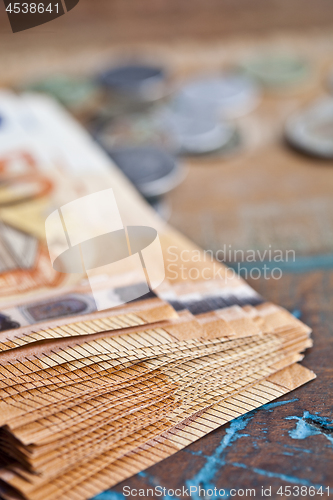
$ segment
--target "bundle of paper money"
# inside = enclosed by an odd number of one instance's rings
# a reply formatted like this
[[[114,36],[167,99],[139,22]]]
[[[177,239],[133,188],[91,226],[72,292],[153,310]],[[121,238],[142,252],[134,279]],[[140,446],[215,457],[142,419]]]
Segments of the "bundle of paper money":
[[[311,345],[310,329],[281,307],[268,303],[242,280],[221,264],[205,258],[205,254],[159,219],[86,134],[64,111],[48,99],[32,95],[17,96],[3,92],[0,96],[1,127],[0,132],[0,298],[0,496],[5,500],[72,500],[87,499],[176,452],[221,425],[290,391],[314,378],[312,372],[298,364],[305,349]],[[108,266],[90,267],[87,275],[75,269],[60,273],[49,254],[44,220],[58,209],[85,196],[112,188],[125,227],[153,227],[158,232],[165,263],[166,278],[155,287],[144,288],[142,281],[150,272],[146,261],[144,274],[133,272],[126,264],[117,266],[117,276],[108,274]]]

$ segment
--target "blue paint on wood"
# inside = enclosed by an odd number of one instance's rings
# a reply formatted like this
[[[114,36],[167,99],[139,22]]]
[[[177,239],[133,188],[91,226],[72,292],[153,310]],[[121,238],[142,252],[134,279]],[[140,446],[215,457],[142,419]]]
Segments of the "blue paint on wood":
[[[141,471],[143,472],[138,473],[138,476],[147,479],[148,483],[153,487],[159,486],[163,488],[163,487],[157,478],[156,478],[147,472],[145,471]],[[173,497],[169,495],[165,495],[161,496],[158,496],[163,500],[174,500],[175,497],[173,495]],[[166,490],[168,489],[166,486]]]
[[[229,447],[237,440],[243,437],[247,437],[250,435],[248,434],[241,433],[247,426],[257,412],[263,410],[271,412],[276,408],[297,401],[299,398],[295,398],[285,401],[278,401],[266,404],[259,408],[254,410],[231,421],[230,425],[220,443],[211,456],[205,457],[205,464],[192,478],[186,481],[186,485],[189,489],[192,486],[199,488],[200,485],[203,489],[214,489],[215,486],[213,482],[215,476],[219,469],[227,463],[226,457]],[[200,500],[198,493],[194,493],[191,497],[195,500]]]
[[[295,308],[292,312],[292,314],[295,318],[300,319],[302,314],[300,310],[296,309]]]
[[[299,478],[295,476],[279,473],[268,471],[264,469],[254,467],[250,467],[245,464],[239,463],[230,463],[230,465],[241,468],[249,470],[259,475],[271,478],[277,478],[284,481],[295,484],[303,485],[308,486],[313,486],[319,489],[320,487],[324,488],[324,486],[319,484],[315,484],[308,480],[303,478]]]
[[[252,268],[258,268],[262,271],[262,275],[266,273],[271,273],[273,269],[277,267],[284,273],[305,273],[321,269],[333,269],[333,253],[328,254],[324,254],[309,256],[297,256],[295,260],[280,262],[272,262],[268,260],[263,261],[247,262],[248,261],[237,263],[231,262],[226,263],[237,272],[240,268],[244,270],[240,275],[246,277],[246,273],[248,275]],[[247,273],[244,272],[246,269]]]
[[[267,477],[280,479],[284,481],[300,485],[320,487],[324,485],[315,485],[308,480],[289,475],[277,473],[258,468],[253,468],[241,463],[234,463],[227,461],[227,455],[229,447],[237,440],[243,437],[249,437],[249,435],[243,432],[246,428],[248,424],[258,412],[262,410],[272,412],[275,408],[298,401],[298,397],[285,401],[278,401],[266,404],[254,410],[231,421],[230,425],[220,443],[210,456],[204,455],[201,450],[194,452],[189,449],[183,450],[186,452],[204,459],[205,463],[201,469],[190,479],[186,481],[186,488],[193,486],[197,488],[197,493],[192,493],[191,497],[195,500],[200,500],[199,492],[199,486],[206,490],[215,488],[214,479],[216,474],[220,468],[227,464],[237,467],[251,470],[251,472]],[[297,424],[296,429],[289,431],[289,435],[295,439],[304,439],[310,435],[315,435],[323,433],[313,425],[314,423],[326,426],[326,432],[333,423],[317,414],[312,416],[309,412],[304,412],[303,417],[286,417],[287,420],[292,419],[297,419]],[[124,494],[117,492],[107,491],[93,498],[93,500],[125,500]],[[144,471],[137,476],[147,479],[150,485],[155,486],[160,485],[158,479]],[[310,454],[310,450],[285,445],[285,447]],[[327,433],[323,435],[333,443],[333,437]],[[229,498],[229,490],[225,488],[225,498]],[[170,500],[170,496],[162,496],[163,500]],[[284,454],[292,456],[292,453],[284,452]],[[263,429],[262,432],[267,434],[267,430]],[[309,427],[305,429],[304,424]]]
[[[90,500],[125,500],[126,498],[122,493],[116,492],[114,492],[109,490],[99,494],[92,499]]]
[[[192,451],[190,448],[186,449],[186,447],[183,451],[186,453],[190,454],[194,456],[198,456],[207,458],[207,456],[203,454],[203,451],[202,450],[196,451]]]
[[[286,401],[278,401],[266,404],[260,407],[258,410],[264,410],[271,411],[277,407],[281,406],[294,402],[298,401],[298,398],[294,398]]]
[[[226,449],[231,446],[232,443],[243,437],[250,436],[240,432],[246,428],[246,427],[255,414],[255,410],[251,412],[235,419],[231,423],[219,445],[214,451],[212,455],[207,457],[205,465],[190,479],[186,481],[186,485],[189,489],[191,486],[197,488],[197,492],[192,494],[192,498],[195,500],[200,500],[199,493],[199,486],[206,490],[209,489],[214,489],[215,486],[213,480],[217,472],[226,462],[225,458],[226,454]]]
[[[283,444],[284,447],[295,451],[297,452],[310,453],[308,454],[312,453],[312,450],[307,449],[299,447],[293,446],[287,444]]]
[[[327,418],[321,417],[317,414],[311,414],[307,411],[304,410],[303,417],[293,416],[286,417],[286,420],[297,420],[296,428],[289,431],[289,436],[293,439],[303,440],[311,436],[322,435],[333,445],[333,421],[331,421]]]

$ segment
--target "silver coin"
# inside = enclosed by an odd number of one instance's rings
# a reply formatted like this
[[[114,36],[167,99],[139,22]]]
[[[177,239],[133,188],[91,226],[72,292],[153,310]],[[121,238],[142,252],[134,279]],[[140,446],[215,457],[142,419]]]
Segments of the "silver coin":
[[[290,117],[286,124],[285,130],[287,139],[291,145],[311,155],[322,158],[333,159],[333,98],[324,98],[316,102],[306,109]]]
[[[191,107],[203,110],[209,110],[218,114],[224,118],[235,118],[241,116],[250,112],[259,104],[260,94],[258,87],[249,77],[235,73],[227,73],[220,75],[203,77],[189,82],[183,86],[178,95],[178,106],[187,109]]]
[[[282,88],[298,84],[310,76],[310,68],[308,62],[301,57],[295,54],[285,53],[278,53],[266,53],[260,54],[243,62],[242,67],[246,72],[249,75],[261,83],[264,87],[273,88]]]
[[[157,146],[167,150],[173,154],[203,154],[212,152],[224,147],[230,140],[234,132],[234,126],[226,123],[222,123],[212,114],[192,112],[183,113],[169,106],[155,109],[150,112],[123,115],[103,123],[97,128],[95,135],[99,143],[107,150],[121,146]]]
[[[107,88],[117,92],[124,93],[135,98],[139,98],[145,101],[153,101],[161,98],[165,96],[167,92],[165,71],[161,67],[142,64],[128,64],[111,68],[99,75],[98,80],[100,84]]]
[[[177,146],[174,139],[170,135],[168,131],[156,116],[155,112],[137,113],[124,114],[112,119],[103,121],[99,124],[97,124],[93,133],[100,144],[107,150],[120,147],[126,147],[151,146],[160,147],[172,153],[178,153]]]
[[[152,107],[149,111],[130,114],[124,114],[112,119],[103,121],[95,127],[95,135],[98,141],[107,150],[121,146],[157,146],[167,150],[173,154],[189,154],[193,155],[210,153],[225,147],[230,141],[234,133],[235,126],[217,119],[215,112],[194,107],[186,108],[179,108],[178,103],[173,101],[168,105]]]
[[[120,147],[112,149],[108,152],[110,156],[116,164],[121,170],[137,188],[143,196],[149,198],[159,196],[168,192],[178,185],[184,179],[184,172],[175,157],[161,148],[144,146],[146,147]]]

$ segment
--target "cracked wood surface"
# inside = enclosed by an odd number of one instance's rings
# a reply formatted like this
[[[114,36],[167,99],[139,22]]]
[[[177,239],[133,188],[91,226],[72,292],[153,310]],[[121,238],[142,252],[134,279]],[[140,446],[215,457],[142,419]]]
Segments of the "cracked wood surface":
[[[211,433],[175,455],[111,489],[112,497],[105,496],[105,500],[121,500],[124,485],[137,489],[147,489],[157,485],[173,489],[192,486],[223,489],[228,493],[233,488],[256,488],[257,497],[261,498],[261,487],[272,487],[272,498],[285,498],[276,494],[280,486],[320,486],[333,488],[333,424],[332,391],[333,303],[333,270],[297,274],[293,273],[284,274],[281,280],[253,281],[249,283],[267,298],[286,307],[313,328],[314,347],[309,349],[302,364],[312,369],[318,375],[315,380],[299,388],[276,401],[235,420]]]

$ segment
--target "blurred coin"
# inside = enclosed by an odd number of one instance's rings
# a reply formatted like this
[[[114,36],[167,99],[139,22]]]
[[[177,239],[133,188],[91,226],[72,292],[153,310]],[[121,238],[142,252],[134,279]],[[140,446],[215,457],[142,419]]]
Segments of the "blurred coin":
[[[259,91],[256,84],[247,76],[236,73],[227,73],[220,75],[203,77],[189,82],[183,86],[179,93],[177,100],[178,107],[185,110],[192,108],[202,112],[209,111],[212,113],[217,113],[224,118],[235,118],[246,114],[254,109],[257,105],[259,101]]]
[[[59,101],[65,106],[71,109],[76,109],[89,105],[94,101],[99,98],[99,90],[97,86],[89,80],[82,78],[76,78],[58,74],[32,83],[26,86],[25,90],[35,91],[48,94]]]
[[[165,73],[162,67],[142,64],[126,64],[128,65],[117,66],[110,69],[99,75],[98,80],[100,84],[109,89],[117,92],[126,94],[143,100],[144,101],[152,101],[165,97],[167,90],[165,79]]]
[[[117,119],[120,117],[130,115],[135,115],[145,113],[149,113],[154,105],[153,103],[138,101],[130,99],[125,95],[105,95],[105,100],[92,121],[91,126],[94,127],[99,124],[104,123],[104,124],[113,119]]]
[[[176,160],[176,158],[161,148],[155,147],[119,147],[108,151],[109,155],[120,169],[146,198],[157,197],[171,190],[182,181],[184,174],[183,170]]]
[[[162,127],[156,118],[154,113],[141,113],[124,114],[109,120],[103,120],[95,125],[93,134],[104,149],[109,150],[113,148],[131,146],[152,146],[161,147],[171,152],[176,152],[176,144],[165,127]]]
[[[286,125],[286,135],[288,142],[296,148],[311,155],[322,158],[333,159],[333,98],[325,98],[318,101],[306,109],[289,118]]]
[[[230,141],[234,131],[234,127],[226,123],[221,123],[212,114],[192,112],[181,112],[170,107],[164,107],[145,113],[139,113],[120,116],[112,120],[103,122],[97,127],[95,135],[98,141],[106,150],[120,146],[158,146],[174,154],[204,154],[212,152],[224,147]]]
[[[248,60],[243,63],[242,66],[249,75],[259,81],[263,86],[273,88],[284,87],[297,84],[308,77],[310,72],[308,63],[303,58],[296,55],[283,53],[273,53],[271,54],[263,54]]]
[[[212,152],[224,147],[230,142],[234,132],[234,127],[229,124],[220,122],[214,115],[205,113],[187,112],[186,113],[174,110],[169,108],[164,110],[159,116],[160,128],[166,131],[179,152],[183,154],[204,154]]]
[[[237,127],[232,130],[232,135],[229,141],[225,145],[214,152],[212,152],[211,157],[214,158],[228,158],[233,156],[243,150],[244,144],[243,137],[241,133]]]
[[[328,86],[330,92],[333,93],[333,68],[331,68],[330,73],[329,73],[327,82]]]
[[[159,197],[148,198],[147,200],[152,207],[163,219],[167,221],[170,217],[171,213],[171,209],[169,204],[165,198],[161,196]]]

